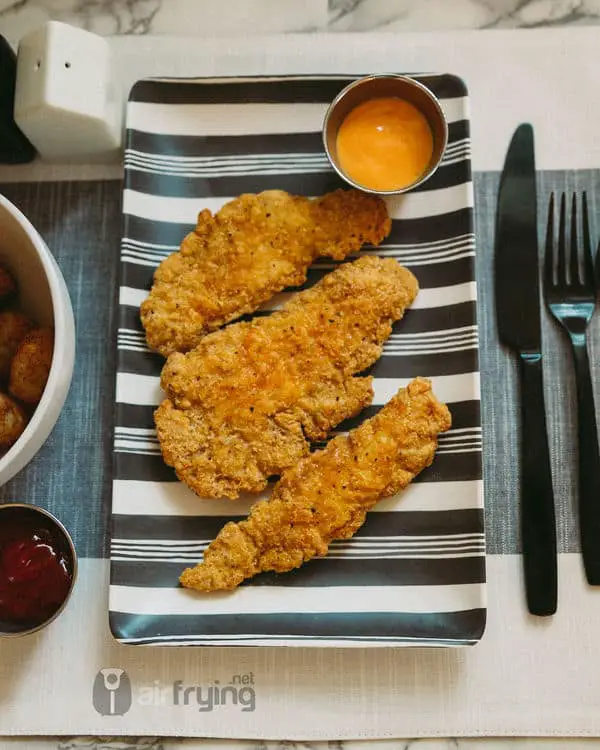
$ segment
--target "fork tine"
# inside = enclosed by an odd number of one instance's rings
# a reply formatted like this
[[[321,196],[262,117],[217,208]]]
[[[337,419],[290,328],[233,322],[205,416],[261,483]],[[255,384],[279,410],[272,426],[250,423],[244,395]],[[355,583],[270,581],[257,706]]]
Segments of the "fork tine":
[[[573,192],[572,199],[571,224],[570,231],[570,249],[569,268],[570,284],[573,286],[578,286],[580,282],[579,269],[578,235],[577,222],[577,195]]]
[[[549,291],[554,285],[554,235],[554,193],[552,192],[550,196],[546,233],[544,267],[544,288]]]
[[[591,248],[591,241],[588,214],[587,194],[584,190],[582,198],[583,232],[583,284],[591,290],[594,284],[594,272]]]
[[[566,284],[567,281],[566,274],[566,197],[563,191],[561,198],[559,224],[558,249],[557,262],[557,285]]]

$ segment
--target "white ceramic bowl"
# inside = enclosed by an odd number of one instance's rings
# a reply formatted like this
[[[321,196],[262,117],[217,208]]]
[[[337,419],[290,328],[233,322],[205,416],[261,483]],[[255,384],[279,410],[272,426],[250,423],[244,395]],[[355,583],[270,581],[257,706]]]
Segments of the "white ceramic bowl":
[[[45,243],[30,222],[10,201],[0,194],[0,263],[6,266],[17,281],[19,288],[19,307],[40,326],[53,326],[55,335],[54,353],[48,381],[41,400],[21,437],[0,459],[0,486],[4,484],[29,462],[47,439],[57,420],[67,395],[72,378],[75,352],[75,331],[73,311],[67,288],[59,268]]]

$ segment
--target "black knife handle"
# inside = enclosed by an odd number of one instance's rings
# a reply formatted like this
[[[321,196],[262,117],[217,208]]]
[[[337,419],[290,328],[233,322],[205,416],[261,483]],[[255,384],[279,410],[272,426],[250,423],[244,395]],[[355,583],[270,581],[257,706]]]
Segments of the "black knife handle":
[[[522,426],[521,455],[521,523],[526,595],[529,612],[540,617],[555,614],[557,606],[557,560],[555,512],[545,413],[541,355],[530,355],[522,354],[520,358]]]
[[[579,466],[579,512],[582,555],[587,580],[590,585],[600,585],[600,460],[593,392],[585,337],[581,338],[572,337],[578,397]]]

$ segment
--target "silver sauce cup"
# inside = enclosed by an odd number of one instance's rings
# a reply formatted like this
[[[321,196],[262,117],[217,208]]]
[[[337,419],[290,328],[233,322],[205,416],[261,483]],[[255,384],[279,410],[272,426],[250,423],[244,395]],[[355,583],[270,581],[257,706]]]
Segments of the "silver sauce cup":
[[[382,196],[402,194],[414,189],[432,176],[439,166],[443,157],[448,139],[448,125],[438,99],[426,86],[412,78],[406,76],[390,74],[368,76],[358,79],[347,86],[338,94],[329,107],[326,113],[323,126],[323,140],[326,153],[331,164],[340,177],[354,187],[363,191]],[[424,171],[417,180],[403,187],[387,191],[373,189],[356,182],[344,172],[340,165],[337,152],[337,137],[340,126],[348,114],[359,105],[370,100],[388,97],[398,98],[413,104],[425,117],[431,129],[433,140],[433,151],[429,162]]]
[[[65,608],[71,596],[76,580],[78,567],[76,550],[70,534],[61,522],[49,512],[37,506],[21,503],[0,504],[0,529],[13,522],[48,530],[56,541],[61,553],[64,555],[71,578],[69,589],[63,602],[51,616],[44,620],[33,624],[9,622],[0,620],[0,639],[27,635],[43,629],[56,619]]]

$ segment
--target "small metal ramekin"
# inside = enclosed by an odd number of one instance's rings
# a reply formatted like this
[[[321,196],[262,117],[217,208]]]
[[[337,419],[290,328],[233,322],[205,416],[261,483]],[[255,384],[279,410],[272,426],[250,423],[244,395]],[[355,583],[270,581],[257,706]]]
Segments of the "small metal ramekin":
[[[32,516],[40,516],[40,525],[46,528],[50,528],[64,543],[64,548],[68,552],[71,576],[71,585],[63,603],[50,618],[32,627],[28,627],[21,630],[8,631],[2,630],[2,625],[0,621],[0,639],[25,636],[43,629],[55,620],[65,608],[72,594],[77,577],[78,567],[77,554],[71,536],[65,527],[56,517],[46,510],[37,506],[23,503],[0,504],[0,526],[5,522],[2,518],[4,514],[11,513],[21,517]]]
[[[331,164],[340,177],[354,187],[366,192],[383,196],[405,193],[420,185],[433,175],[439,166],[446,148],[448,137],[448,127],[446,119],[437,97],[423,84],[410,77],[391,74],[380,74],[360,78],[345,87],[336,97],[327,110],[323,125],[323,140],[326,153]],[[422,175],[414,182],[404,187],[388,191],[371,189],[352,180],[339,165],[336,145],[338,130],[346,116],[357,106],[368,100],[384,97],[396,97],[412,103],[426,118],[432,131],[433,141],[433,152],[430,161]]]

